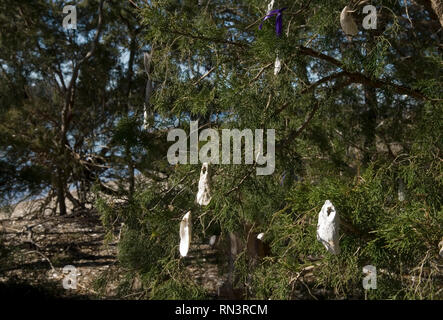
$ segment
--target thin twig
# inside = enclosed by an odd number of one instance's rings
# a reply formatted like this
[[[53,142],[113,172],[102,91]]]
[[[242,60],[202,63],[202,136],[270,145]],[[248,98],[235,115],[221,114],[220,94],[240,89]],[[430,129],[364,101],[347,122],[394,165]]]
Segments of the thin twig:
[[[420,270],[418,282],[416,287],[414,293],[417,294],[417,292],[421,283],[421,280],[423,272],[423,268],[427,258],[429,254],[429,251],[427,251],[425,256],[423,260],[422,261],[420,268]]]
[[[314,296],[311,292],[309,288],[304,282],[301,278],[300,281],[304,286],[305,286],[308,291],[309,295],[315,299],[316,300],[318,300],[318,298]]]
[[[257,162],[254,162],[254,164],[244,177],[241,180],[237,185],[223,195],[226,196],[235,191],[239,189],[239,188],[244,182],[251,174],[255,168],[257,164]]]
[[[216,69],[217,66],[215,66],[213,67],[202,76],[193,84],[196,85],[202,80],[205,78]]]
[[[406,13],[406,15],[410,23],[412,28],[414,28],[412,21],[410,18],[408,8],[407,0],[404,0],[405,9]]]
[[[127,0],[138,9],[141,10],[132,0]]]
[[[315,34],[306,42],[304,46],[307,47],[318,35],[318,33]]]
[[[33,250],[25,252],[25,254],[34,253],[36,253],[40,255],[48,262],[50,266],[53,271],[53,272],[58,273],[51,262],[49,258],[42,253],[36,250]]]
[[[262,67],[258,74],[251,80],[249,84],[251,85],[252,83],[253,82],[259,78],[264,71],[266,69],[272,65],[273,64],[272,62],[266,65],[267,66]]]

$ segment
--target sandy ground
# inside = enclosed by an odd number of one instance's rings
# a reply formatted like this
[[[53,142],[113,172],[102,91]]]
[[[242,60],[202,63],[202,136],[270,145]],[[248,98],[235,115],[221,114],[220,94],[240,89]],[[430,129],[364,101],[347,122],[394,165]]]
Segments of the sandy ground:
[[[44,285],[53,288],[56,296],[76,298],[97,299],[111,299],[117,297],[117,284],[119,280],[117,253],[117,247],[118,235],[115,235],[115,241],[105,244],[105,233],[98,214],[95,210],[89,210],[74,212],[70,206],[67,216],[60,216],[51,209],[47,209],[39,213],[35,213],[42,201],[34,200],[21,203],[8,212],[0,212],[0,235],[5,247],[9,250],[6,263],[2,260],[0,272],[0,284],[13,280],[36,286]],[[207,244],[194,244],[188,258],[188,269],[198,283],[202,284],[210,293],[216,296],[219,288],[222,284],[223,280],[219,274],[215,259],[215,251]],[[99,293],[95,284],[102,275],[112,279]],[[65,289],[69,276],[76,275],[77,287]],[[133,287],[135,292],[140,289],[140,284],[134,281]],[[70,270],[67,266],[74,266],[76,271]]]
[[[116,264],[116,244],[111,242],[108,246],[104,244],[104,231],[97,214],[92,211],[67,215],[63,217],[31,214],[24,212],[19,214],[15,211],[13,215],[2,214],[0,218],[2,238],[6,247],[11,250],[5,267],[0,274],[0,282],[5,282],[11,279],[18,279],[31,284],[48,283],[59,289],[62,296],[74,296],[97,297],[94,287],[93,282],[102,271],[113,268]],[[63,272],[63,268],[69,265],[75,266],[77,275],[77,289],[63,289],[63,282],[69,271]],[[113,297],[112,287],[107,291],[105,297]]]

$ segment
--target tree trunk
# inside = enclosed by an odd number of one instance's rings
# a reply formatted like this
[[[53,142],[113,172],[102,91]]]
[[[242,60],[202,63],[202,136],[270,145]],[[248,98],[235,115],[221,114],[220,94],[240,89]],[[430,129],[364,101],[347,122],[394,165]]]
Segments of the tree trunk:
[[[365,103],[366,109],[364,113],[363,128],[365,137],[364,146],[365,153],[364,151],[363,163],[368,164],[371,160],[371,155],[373,150],[375,150],[375,145],[376,141],[375,136],[375,130],[377,123],[377,106],[376,93],[374,88],[368,86],[364,86]]]
[[[126,93],[127,101],[129,101],[132,84],[133,76],[133,69],[134,59],[137,48],[136,43],[137,45],[136,39],[137,33],[135,32],[131,34],[130,47],[130,55],[128,63],[127,85],[127,89]],[[129,176],[129,200],[131,200],[134,192],[135,186],[135,172],[133,160],[131,151],[129,146],[125,146],[128,166]],[[129,111],[129,102],[126,106],[126,115]]]
[[[365,109],[363,117],[363,133],[365,137],[364,146],[363,164],[367,165],[371,160],[371,155],[374,150],[376,150],[376,143],[375,132],[377,124],[377,103],[376,90],[374,87],[367,85],[363,85],[364,90],[365,104]],[[372,51],[374,47],[374,35],[369,33],[368,38],[366,45],[366,51],[367,53]]]
[[[443,27],[443,1],[441,0],[430,0],[432,8],[433,9],[439,20],[442,27]]]
[[[65,196],[65,186],[62,169],[59,167],[57,171],[57,200],[60,213],[61,216],[66,215],[67,211],[66,209]]]
[[[129,199],[131,202],[134,193],[135,187],[135,174],[134,165],[130,148],[126,148],[127,158],[129,174]]]
[[[441,26],[443,27],[443,1],[441,0],[415,0],[414,2],[425,7],[425,8],[429,13],[431,17],[431,19],[435,20],[439,20]]]

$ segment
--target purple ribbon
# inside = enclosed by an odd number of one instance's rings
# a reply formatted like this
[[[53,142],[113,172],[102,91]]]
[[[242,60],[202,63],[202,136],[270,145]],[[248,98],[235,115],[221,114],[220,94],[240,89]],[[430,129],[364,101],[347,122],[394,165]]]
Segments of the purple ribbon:
[[[273,10],[269,12],[268,13],[263,20],[259,27],[259,30],[261,30],[263,25],[264,21],[275,15],[277,16],[276,19],[276,32],[277,36],[280,36],[282,32],[282,12],[288,7],[283,7],[285,8]]]
[[[286,178],[286,171],[284,171],[282,175],[280,183],[282,187],[283,186],[285,178]]]

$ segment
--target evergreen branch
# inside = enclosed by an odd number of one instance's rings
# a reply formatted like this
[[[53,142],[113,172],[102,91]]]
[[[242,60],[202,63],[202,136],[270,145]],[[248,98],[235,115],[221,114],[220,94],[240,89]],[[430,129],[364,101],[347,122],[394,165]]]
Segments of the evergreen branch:
[[[218,65],[213,67],[208,71],[195,82],[194,85],[196,85],[202,80],[205,78],[215,70]]]
[[[285,12],[285,15],[288,16],[297,16],[309,7],[310,3],[313,0],[310,0],[301,7],[303,8],[301,8],[295,12]],[[245,30],[247,30],[249,29],[264,19],[267,16],[267,12],[266,14],[258,19],[257,20],[246,27]]]
[[[60,63],[57,63],[55,71],[56,75],[58,75],[59,79],[60,83],[61,81],[62,87],[64,92],[66,92],[67,88],[66,87],[65,81],[62,73]]]
[[[419,91],[403,85],[399,85],[379,79],[373,79],[361,73],[348,71],[345,69],[345,65],[339,60],[327,55],[304,46],[299,46],[299,53],[326,61],[335,66],[342,69],[343,71],[342,75],[345,75],[353,81],[350,83],[358,83],[375,88],[383,89],[387,87],[392,89],[398,93],[408,95],[420,100],[433,101],[438,101],[442,99],[431,99]],[[251,45],[244,43],[237,42],[206,37],[182,32],[177,30],[170,30],[172,33],[200,40],[233,45],[247,48]]]
[[[258,74],[251,80],[249,84],[251,85],[252,83],[253,82],[257,80],[264,71],[266,69],[272,65],[273,64],[272,62],[266,65],[267,66],[262,67]]]
[[[239,189],[240,187],[245,181],[252,173],[255,169],[257,164],[257,162],[254,162],[254,164],[246,174],[240,181],[237,185],[224,194],[224,196],[228,196],[231,193]]]
[[[162,191],[163,195],[162,196],[153,207],[148,210],[151,211],[152,211],[165,199],[168,194],[178,186],[184,182],[190,175],[196,171],[197,170],[192,170],[190,171],[184,175],[184,177],[170,188],[164,191]]]
[[[227,196],[233,192],[239,189],[240,187],[252,173],[255,169],[257,165],[257,161],[254,161],[254,163],[248,171],[243,177],[237,185],[225,193],[224,196]],[[266,106],[264,110],[264,113],[266,113],[266,111],[269,107],[272,100],[272,94],[269,94],[268,99]],[[265,121],[263,118],[262,125],[264,125]]]
[[[346,73],[342,71],[342,72],[335,73],[331,75],[325,77],[311,84],[305,88],[301,90],[300,95],[310,92],[316,88],[320,85],[334,79],[344,76]],[[276,116],[286,109],[289,104],[290,103],[285,103],[281,108],[277,109],[273,116]]]
[[[405,86],[387,82],[383,80],[376,79],[372,79],[367,76],[357,72],[346,71],[342,62],[330,56],[326,55],[322,53],[306,47],[300,45],[300,50],[299,52],[305,55],[320,59],[342,69],[345,75],[351,79],[354,83],[358,83],[376,88],[381,88],[390,87],[396,91],[397,93],[404,94],[411,96],[420,100],[435,100],[437,99],[432,99],[424,95],[419,91],[410,88]]]
[[[316,300],[318,300],[318,298],[311,293],[311,291],[304,281],[301,279],[298,280],[306,287],[306,288],[310,296]]]
[[[202,40],[212,42],[226,44],[233,45],[246,48],[250,46],[249,45],[244,43],[231,41],[214,38],[210,38],[202,36],[183,32],[176,30],[165,30],[170,32],[172,32],[171,33],[187,37],[198,40]]]
[[[304,130],[312,119],[318,110],[320,106],[320,103],[317,101],[310,113],[307,116],[304,122],[303,123],[296,131],[289,135],[288,139],[286,140],[293,140],[297,138]]]
[[[91,48],[87,53],[84,58],[83,58],[76,64],[74,68],[72,77],[68,87],[68,96],[71,91],[76,80],[77,79],[79,70],[81,65],[91,57],[94,53],[95,52],[99,37],[101,33],[103,19],[102,15],[103,7],[104,0],[101,0],[99,6],[99,13],[97,29]]]
[[[318,110],[321,104],[317,101],[310,113],[306,116],[305,120],[301,126],[294,131],[291,131],[286,139],[285,139],[279,143],[279,147],[287,145],[289,145],[291,141],[293,141],[306,129],[308,125],[315,115]]]
[[[139,10],[141,10],[132,0],[128,0],[129,2]]]

